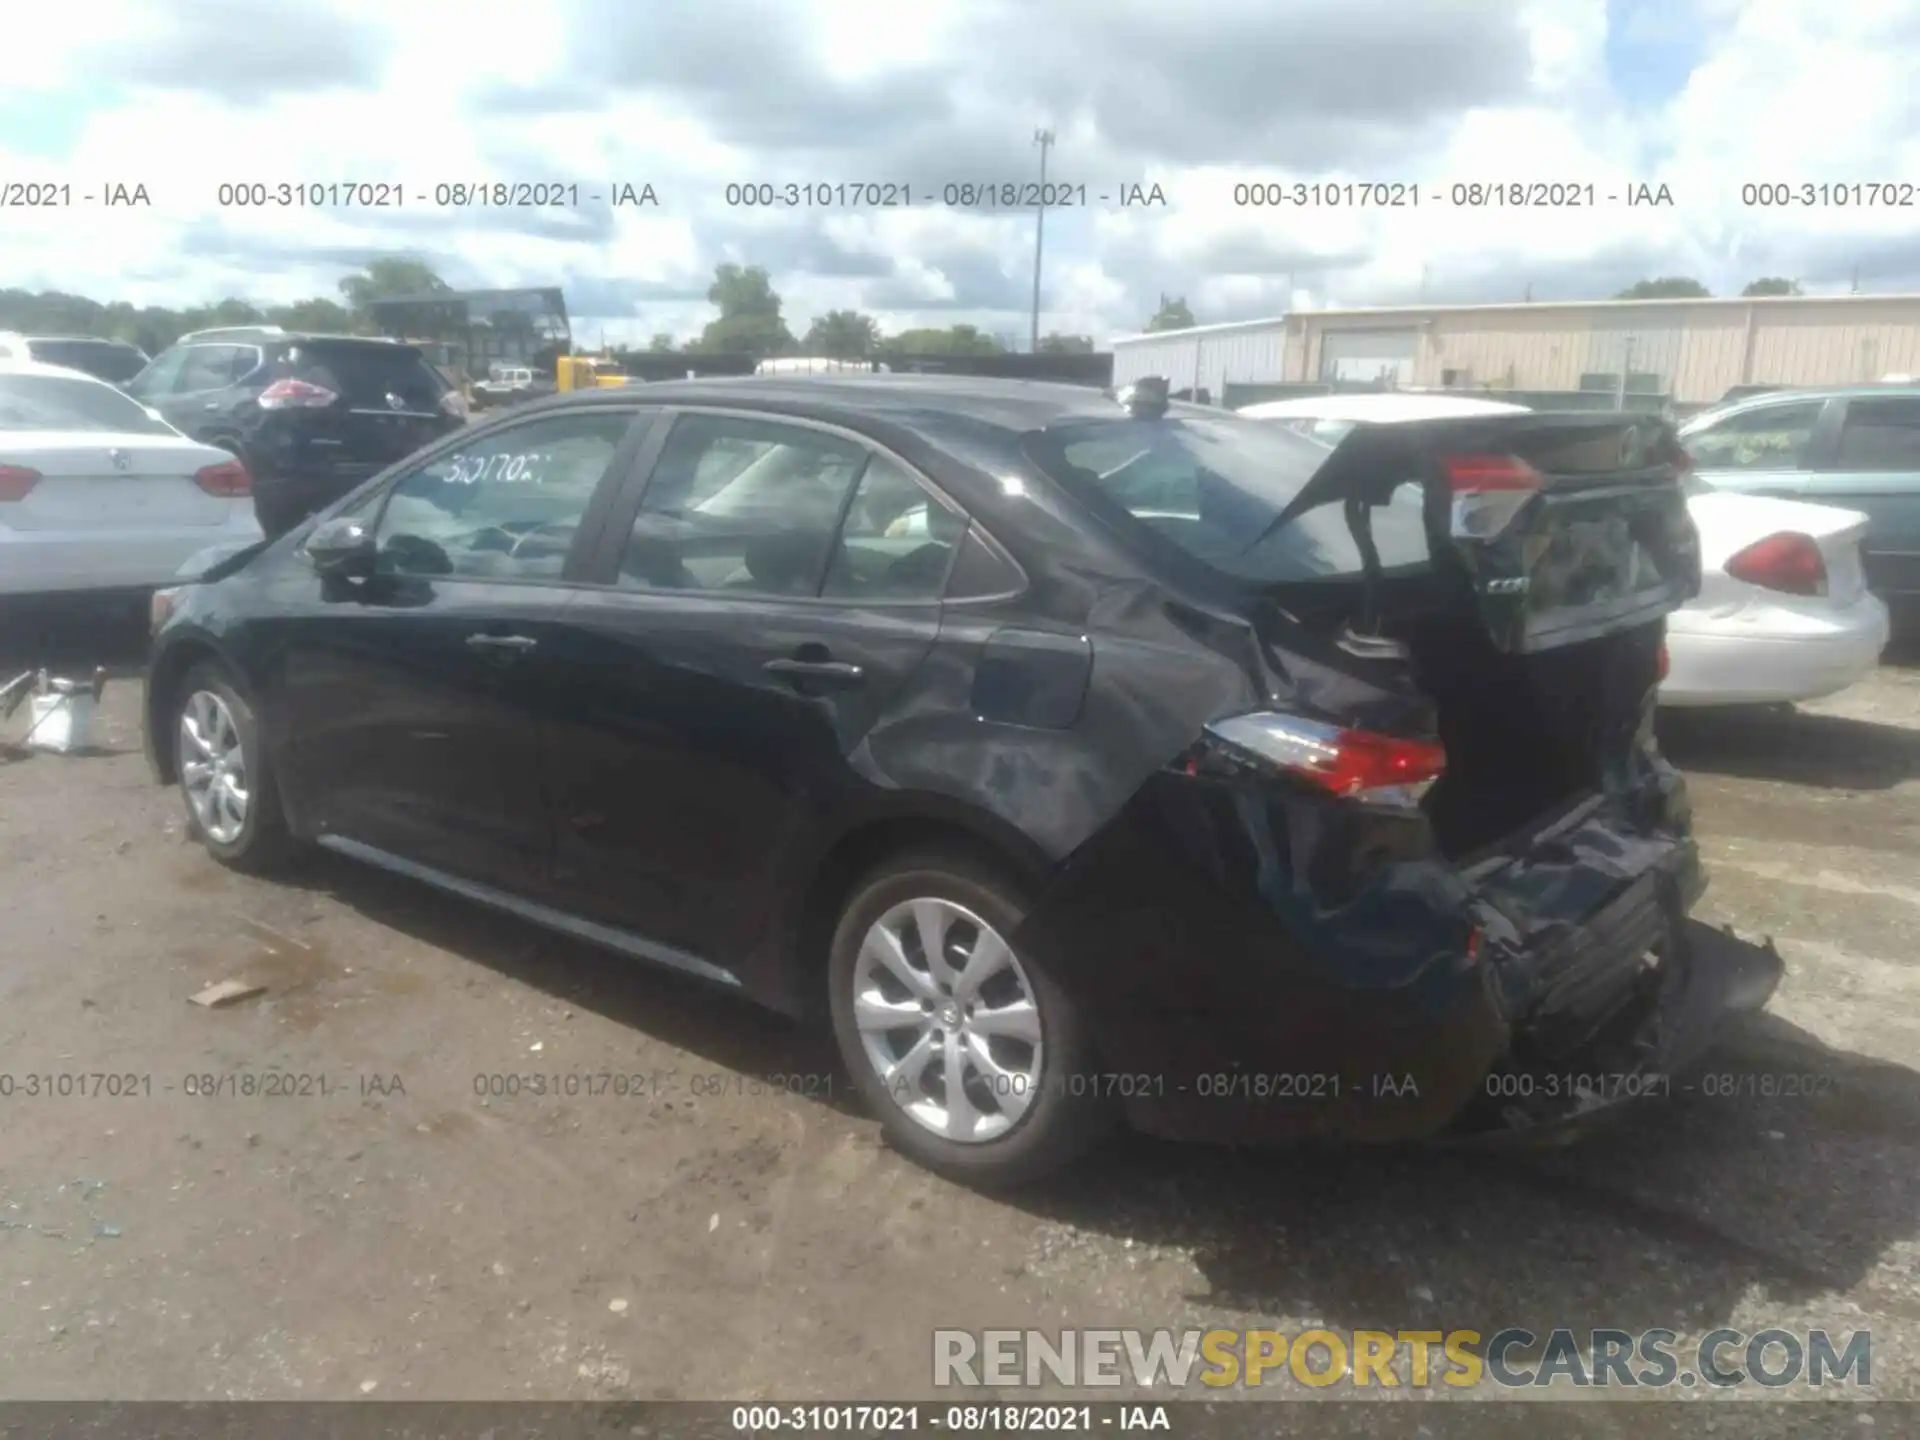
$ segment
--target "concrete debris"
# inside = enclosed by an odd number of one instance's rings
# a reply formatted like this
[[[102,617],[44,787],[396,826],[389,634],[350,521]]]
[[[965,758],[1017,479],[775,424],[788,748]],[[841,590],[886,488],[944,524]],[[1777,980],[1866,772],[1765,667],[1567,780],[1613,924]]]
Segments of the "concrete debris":
[[[265,992],[266,986],[229,979],[210,986],[191,997],[191,1002],[206,1008],[222,1008],[259,995]]]

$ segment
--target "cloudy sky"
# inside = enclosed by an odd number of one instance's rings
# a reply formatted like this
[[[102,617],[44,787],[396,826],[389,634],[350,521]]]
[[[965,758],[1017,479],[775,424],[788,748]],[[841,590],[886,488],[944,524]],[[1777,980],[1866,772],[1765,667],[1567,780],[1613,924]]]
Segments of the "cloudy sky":
[[[905,183],[918,199],[956,184],[1035,179],[1037,126],[1055,131],[1051,178],[1087,188],[1088,204],[1048,215],[1042,329],[1110,336],[1137,330],[1163,291],[1184,296],[1203,323],[1320,306],[1599,297],[1648,274],[1691,274],[1724,294],[1765,273],[1797,277],[1809,292],[1920,287],[1920,0],[748,0],[86,0],[16,28],[0,112],[0,182],[70,182],[71,209],[0,210],[0,283],[174,306],[235,295],[268,303],[334,293],[339,276],[378,252],[416,251],[461,287],[562,283],[572,311],[616,341],[699,331],[713,267],[726,259],[769,268],[795,330],[829,307],[868,310],[888,329],[967,322],[1024,342],[1034,266],[1034,215],[973,208],[729,208],[728,183]],[[1235,206],[1235,185],[1259,180],[1417,182],[1418,210]],[[221,183],[401,182],[400,209],[220,208]],[[1906,183],[1909,208],[1748,208],[1743,183]],[[1598,208],[1474,210],[1445,203],[1454,182],[1591,182]],[[577,183],[577,208],[435,208],[436,186],[485,180]],[[103,209],[80,199],[112,182],[147,186],[150,210]],[[616,208],[586,198],[621,182],[653,185],[658,208]],[[1672,207],[1628,209],[1605,198],[1639,182],[1669,187]],[[1166,207],[1121,208],[1121,187],[1159,185]]]

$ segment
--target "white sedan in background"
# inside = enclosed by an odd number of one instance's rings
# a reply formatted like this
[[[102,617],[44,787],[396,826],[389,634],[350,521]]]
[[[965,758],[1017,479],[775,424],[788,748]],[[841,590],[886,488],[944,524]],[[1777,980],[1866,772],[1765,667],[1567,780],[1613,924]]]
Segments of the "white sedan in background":
[[[1669,670],[1659,690],[1659,704],[1670,707],[1773,703],[1820,698],[1843,690],[1873,671],[1889,638],[1886,606],[1865,589],[1859,548],[1869,517],[1856,511],[1789,500],[1719,492],[1689,480],[1689,509],[1701,541],[1701,594],[1667,619]],[[1277,422],[1331,446],[1359,423],[1383,423],[1523,411],[1526,407],[1463,396],[1413,393],[1375,393],[1308,397],[1246,406],[1237,413],[1247,418]]]
[[[170,584],[198,557],[230,553],[264,538],[252,510],[250,477],[238,458],[189,439],[118,389],[81,372],[27,361],[0,360],[0,596],[146,590]]]

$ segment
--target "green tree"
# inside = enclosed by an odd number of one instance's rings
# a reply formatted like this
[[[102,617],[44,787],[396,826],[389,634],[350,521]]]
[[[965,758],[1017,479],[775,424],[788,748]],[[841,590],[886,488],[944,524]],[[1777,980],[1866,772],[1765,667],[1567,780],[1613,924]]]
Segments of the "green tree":
[[[708,300],[720,310],[720,314],[687,349],[701,353],[749,354],[759,359],[791,351],[795,342],[781,314],[781,299],[771,286],[769,274],[763,267],[724,263],[716,268],[714,281],[708,291]]]
[[[353,333],[356,326],[355,318],[345,307],[326,297],[315,297],[286,305],[269,308],[268,315],[272,322],[291,330],[336,334]]]
[[[374,300],[450,293],[452,289],[423,259],[408,255],[381,256],[367,263],[360,271],[342,278],[339,284],[340,293],[354,311],[364,313]]]
[[[1197,323],[1184,297],[1170,297],[1163,293],[1156,313],[1146,322],[1145,329],[1150,332],[1168,331],[1193,327]]]
[[[1041,339],[1038,346],[1038,353],[1059,355],[1072,354],[1094,354],[1095,345],[1091,336],[1051,333]]]
[[[1804,294],[1798,281],[1783,277],[1762,277],[1750,282],[1741,292],[1743,297],[1798,296]]]
[[[959,324],[946,329],[920,328],[906,330],[884,342],[883,352],[890,355],[910,356],[987,355],[1003,353],[1003,348],[995,338],[968,324]]]
[[[672,354],[678,349],[674,336],[667,332],[656,332],[651,338],[647,348],[650,353],[659,354]]]
[[[258,325],[267,323],[267,317],[264,311],[244,300],[229,297],[220,301],[205,312],[204,328]]]
[[[1614,295],[1614,299],[1629,300],[1708,298],[1711,292],[1697,280],[1687,277],[1664,277],[1641,280]]]
[[[804,337],[802,348],[810,355],[843,360],[865,359],[873,355],[880,347],[879,327],[871,317],[852,310],[834,310],[815,318]]]

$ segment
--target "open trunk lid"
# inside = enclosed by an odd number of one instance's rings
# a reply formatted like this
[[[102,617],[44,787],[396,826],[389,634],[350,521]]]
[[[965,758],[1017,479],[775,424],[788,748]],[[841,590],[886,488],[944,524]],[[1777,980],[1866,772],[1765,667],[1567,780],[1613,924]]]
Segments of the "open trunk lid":
[[[1530,412],[1356,426],[1267,528],[1277,532],[1318,507],[1341,503],[1363,559],[1367,584],[1378,587],[1387,576],[1372,534],[1376,509],[1402,506],[1411,486],[1423,520],[1428,558],[1447,586],[1446,611],[1471,608],[1495,648],[1508,654],[1547,650],[1654,622],[1689,601],[1700,588],[1700,547],[1681,482],[1684,460],[1670,425],[1646,416]]]

